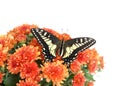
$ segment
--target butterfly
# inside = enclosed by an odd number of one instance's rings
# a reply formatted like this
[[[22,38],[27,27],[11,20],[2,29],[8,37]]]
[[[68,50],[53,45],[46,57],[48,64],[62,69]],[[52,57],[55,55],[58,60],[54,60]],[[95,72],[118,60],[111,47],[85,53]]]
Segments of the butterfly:
[[[56,57],[56,53],[57,53],[61,56],[63,61],[64,61],[64,63],[70,64],[75,58],[76,60],[77,53],[80,52],[81,52],[92,46],[92,45],[96,43],[96,40],[92,38],[88,37],[84,37],[74,38],[66,41],[62,40],[60,40],[54,35],[43,29],[39,28],[32,28],[31,31],[32,33],[40,44],[42,45],[43,49],[42,48],[45,58],[46,61],[51,61]]]

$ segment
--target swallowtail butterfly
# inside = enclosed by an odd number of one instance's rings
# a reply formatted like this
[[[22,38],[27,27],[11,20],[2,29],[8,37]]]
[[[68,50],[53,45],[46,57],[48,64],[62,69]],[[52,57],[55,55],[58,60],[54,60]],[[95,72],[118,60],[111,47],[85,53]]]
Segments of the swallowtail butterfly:
[[[62,40],[60,40],[55,36],[52,34],[48,32],[43,29],[37,28],[33,28],[31,31],[32,33],[38,41],[43,47],[43,52],[45,56],[45,60],[48,61],[52,61],[52,58],[53,60],[56,56],[57,51],[58,52],[64,62],[65,63],[69,64],[70,63],[75,59],[78,52],[81,52],[93,45],[96,42],[95,39],[88,37],[82,37],[71,39],[66,41]]]

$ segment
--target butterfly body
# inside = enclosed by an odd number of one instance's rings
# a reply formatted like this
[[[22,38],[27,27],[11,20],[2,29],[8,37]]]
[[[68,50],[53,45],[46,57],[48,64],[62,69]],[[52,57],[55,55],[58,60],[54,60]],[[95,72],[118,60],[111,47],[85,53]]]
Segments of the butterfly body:
[[[50,61],[52,61],[56,56],[56,54],[59,54],[61,56],[63,61],[65,62],[63,63],[69,63],[73,61],[76,57],[78,52],[81,52],[88,48],[94,44],[95,44],[96,41],[92,38],[88,37],[82,37],[71,39],[64,41],[66,40],[61,40],[57,38],[57,37],[50,33],[42,29],[38,28],[33,28],[31,31],[32,33],[38,41],[43,47],[43,52],[45,56],[45,60]]]

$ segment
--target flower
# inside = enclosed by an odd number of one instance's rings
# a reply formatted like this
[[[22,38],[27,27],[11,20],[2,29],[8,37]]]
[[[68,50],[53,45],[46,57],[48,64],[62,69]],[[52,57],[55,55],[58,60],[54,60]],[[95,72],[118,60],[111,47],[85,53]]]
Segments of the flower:
[[[55,61],[57,62],[49,63],[49,62],[44,64],[46,65],[42,67],[43,76],[47,79],[48,83],[51,79],[53,83],[54,84],[58,86],[62,86],[59,84],[61,84],[63,80],[65,80],[66,77],[68,77],[68,70],[66,66],[62,64],[62,61]]]
[[[97,62],[99,62],[95,59],[93,59],[89,61],[88,68],[91,74],[92,73],[93,73],[97,70],[98,66]]]
[[[61,34],[62,40],[66,40],[64,41],[71,39],[70,35],[66,33],[62,33],[64,34]]]
[[[71,63],[70,68],[72,72],[77,72],[81,70],[81,65],[79,61],[77,60],[75,60]]]
[[[98,53],[95,49],[96,48],[89,50],[89,55],[90,53],[89,58],[88,68],[90,72],[90,73],[94,73],[98,68],[98,64],[99,60],[98,58],[100,57]]]
[[[43,29],[56,36],[57,38],[62,39],[61,35],[57,32],[51,29],[47,28],[43,28]]]
[[[83,73],[81,72],[77,74],[76,74],[73,79],[73,86],[84,86],[85,82],[85,78]]]
[[[21,71],[21,70],[23,66],[23,63],[24,65],[27,61],[27,63],[30,62],[31,62],[38,59],[39,51],[38,53],[38,48],[33,46],[24,46],[21,48],[17,49],[15,53],[11,55],[9,59],[8,60],[8,67],[7,67],[10,72],[14,74],[16,74]]]
[[[7,36],[12,38],[14,40],[10,43],[14,45],[16,43],[21,41],[25,41],[26,39],[26,35],[29,34],[31,29],[33,28],[37,28],[37,26],[35,25],[23,24],[23,25],[16,27],[12,30],[7,33]]]
[[[44,55],[42,51],[43,48],[41,44],[39,44],[37,40],[34,38],[33,38],[29,44],[30,45],[35,46],[33,47],[38,47],[38,51],[40,52],[40,58],[43,62],[44,58]]]
[[[90,49],[88,49],[82,52],[79,52],[77,56],[77,60],[82,64],[87,64],[89,60],[89,56],[91,56],[87,54],[90,54]]]
[[[39,77],[40,76],[39,71],[40,73],[40,69],[37,64],[38,63],[32,62],[31,63],[27,63],[23,64],[23,66],[20,72],[20,76],[22,79],[26,78],[30,78],[35,79],[37,75]]]
[[[102,57],[100,56],[99,55],[95,48],[92,49],[88,49],[82,52],[79,52],[77,56],[77,57],[76,61],[77,59],[79,63],[83,65],[86,64],[88,67],[90,73],[94,73],[98,68],[98,65],[100,62],[102,67],[104,63],[102,60]]]
[[[54,58],[51,62],[47,62],[45,57],[44,52],[45,51],[47,52],[46,47],[48,46],[44,46],[40,43],[37,40],[31,32],[31,29],[34,28],[38,29],[38,26],[36,25],[22,24],[24,25],[18,26],[16,27],[11,30],[5,35],[0,35],[0,84],[4,85],[5,86],[9,85],[12,86],[64,86],[68,85],[73,86],[94,86],[94,75],[100,70],[104,68],[104,57],[99,55],[99,54],[95,48],[87,49],[82,52],[78,52],[76,55],[75,59],[67,65],[64,63],[63,58],[63,57],[59,55],[59,49],[56,49]],[[44,30],[49,32],[52,36],[53,35],[61,41],[65,42],[71,39],[70,35],[66,33],[61,34],[56,31],[53,30],[48,28],[43,28]],[[66,53],[67,52],[66,50],[62,53]],[[65,48],[64,45],[63,43],[63,48]],[[73,53],[73,51],[70,52]],[[69,57],[70,56],[66,57],[69,58]],[[49,44],[48,47],[49,49]]]
[[[29,80],[23,81],[25,80],[20,80],[18,84],[17,82],[17,86],[40,86],[37,82]]]
[[[4,48],[3,47],[0,43],[0,66],[4,66],[4,63],[7,59],[7,53],[8,49]]]
[[[0,73],[0,83],[2,83],[4,74],[2,73]]]
[[[92,82],[90,82],[86,85],[89,86],[94,86],[94,83]]]
[[[104,67],[104,62],[103,57],[102,55],[99,59],[100,63],[100,68],[103,69]]]

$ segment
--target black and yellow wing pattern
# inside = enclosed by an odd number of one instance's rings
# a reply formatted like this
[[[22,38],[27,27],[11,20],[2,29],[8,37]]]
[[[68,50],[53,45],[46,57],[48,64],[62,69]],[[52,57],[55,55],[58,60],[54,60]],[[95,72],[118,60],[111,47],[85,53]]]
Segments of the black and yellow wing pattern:
[[[37,28],[33,28],[31,31],[32,33],[38,41],[43,47],[43,52],[45,56],[45,60],[48,61],[52,61],[52,58],[53,60],[56,56],[57,51],[62,58],[65,64],[66,63],[70,63],[75,59],[78,52],[81,52],[92,46],[92,45],[96,43],[96,40],[92,38],[88,37],[84,37],[74,38],[66,41],[62,40],[60,40],[55,36],[52,34],[48,32],[43,29]]]

